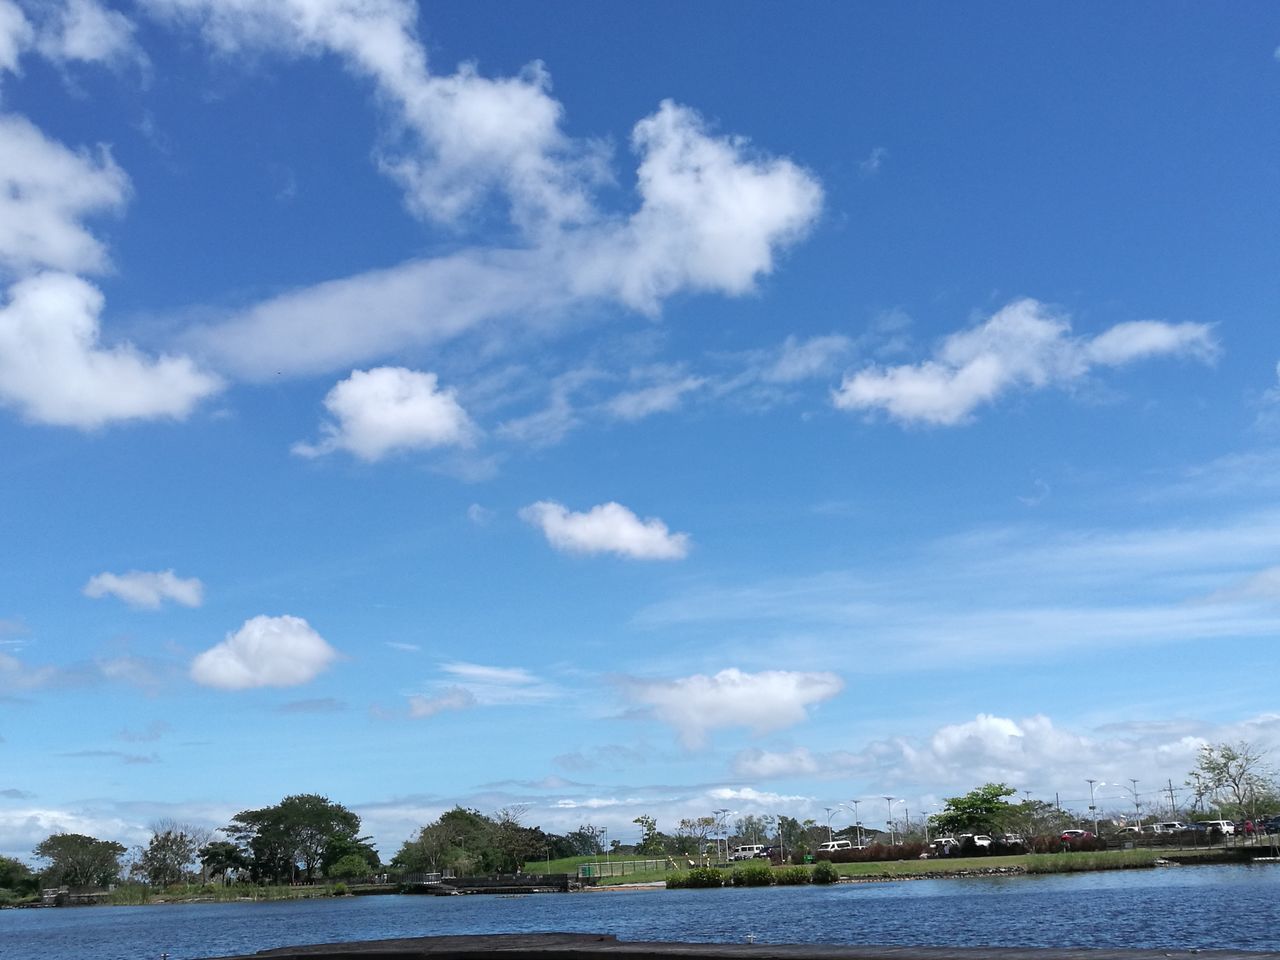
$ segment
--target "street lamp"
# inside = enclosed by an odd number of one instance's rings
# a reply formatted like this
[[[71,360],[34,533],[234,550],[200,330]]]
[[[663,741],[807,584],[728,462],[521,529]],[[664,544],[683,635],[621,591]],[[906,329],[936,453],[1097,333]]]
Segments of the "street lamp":
[[[717,839],[717,855],[721,862],[727,861],[727,837],[726,816],[729,812],[728,808],[721,808],[712,812],[716,815],[718,822],[720,835]],[[722,838],[724,842],[724,852],[722,856],[720,853],[720,843]]]
[[[849,802],[852,803],[855,821],[855,832],[857,845],[861,848],[862,844],[861,823],[858,808],[860,800],[854,799]]]
[[[887,825],[889,833],[889,845],[894,847],[894,832],[892,818],[892,809],[895,798],[891,796],[885,796],[887,807]]]
[[[831,818],[834,811],[832,807],[824,807],[827,814],[828,842],[832,842],[833,836],[831,826]]]
[[[1135,808],[1135,814],[1137,818],[1137,824],[1140,829],[1142,825],[1142,818],[1138,793],[1137,788],[1138,779],[1134,778],[1130,778],[1132,789]]]
[[[1087,781],[1090,787],[1090,803],[1089,808],[1094,824],[1094,837],[1098,836],[1098,820],[1094,794],[1096,779],[1089,778]]]

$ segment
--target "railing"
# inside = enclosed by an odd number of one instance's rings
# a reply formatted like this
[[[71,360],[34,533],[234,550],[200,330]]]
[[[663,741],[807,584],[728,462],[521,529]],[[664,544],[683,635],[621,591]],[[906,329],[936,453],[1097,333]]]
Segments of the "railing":
[[[666,859],[650,859],[648,860],[613,861],[585,863],[579,865],[577,876],[582,879],[625,876],[630,874],[647,873],[667,870],[670,862]]]

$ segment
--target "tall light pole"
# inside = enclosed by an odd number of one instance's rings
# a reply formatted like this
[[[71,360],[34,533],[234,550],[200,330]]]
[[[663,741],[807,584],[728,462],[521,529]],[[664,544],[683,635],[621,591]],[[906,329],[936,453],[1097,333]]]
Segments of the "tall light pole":
[[[859,846],[862,846],[861,822],[858,810],[860,800],[855,799],[851,801],[854,807],[856,841]]]
[[[1138,779],[1134,778],[1130,778],[1135,806],[1135,814],[1137,818],[1139,829],[1142,825],[1142,817],[1140,809],[1139,797],[1137,787]]]
[[[827,814],[828,842],[832,842],[833,836],[831,826],[831,818],[834,811],[832,807],[824,807]]]
[[[1098,836],[1098,820],[1094,793],[1096,780],[1090,777],[1087,781],[1090,787],[1090,804],[1089,808],[1094,824],[1094,836]]]
[[[887,823],[890,841],[890,846],[894,846],[894,832],[892,818],[892,809],[894,798],[891,796],[885,796],[887,807]]]
[[[721,863],[727,860],[727,837],[726,816],[729,812],[727,808],[721,808],[714,811],[713,812],[717,819],[719,826],[719,835],[717,838],[717,856]],[[721,838],[724,842],[724,854],[720,855]]]

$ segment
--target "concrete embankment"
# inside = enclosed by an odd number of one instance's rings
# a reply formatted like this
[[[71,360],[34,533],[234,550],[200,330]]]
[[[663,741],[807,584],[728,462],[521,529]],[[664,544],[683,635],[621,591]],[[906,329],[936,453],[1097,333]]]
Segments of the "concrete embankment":
[[[1195,951],[954,947],[886,947],[870,946],[678,943],[660,942],[625,942],[608,935],[547,933],[415,938],[279,948],[222,960],[696,960],[1280,960],[1280,953],[1200,950]]]

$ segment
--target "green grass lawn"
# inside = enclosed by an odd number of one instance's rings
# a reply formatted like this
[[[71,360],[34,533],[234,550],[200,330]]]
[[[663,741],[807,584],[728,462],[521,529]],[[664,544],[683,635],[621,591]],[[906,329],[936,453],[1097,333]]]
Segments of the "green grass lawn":
[[[1195,849],[1146,849],[960,858],[842,863],[835,864],[841,876],[853,879],[892,879],[934,874],[949,874],[1003,867],[1015,868],[1030,874],[1039,874],[1150,867],[1161,857],[1170,856],[1182,861],[1221,856],[1220,848]],[[525,873],[577,873],[579,864],[600,862],[598,858],[578,857],[549,861],[531,861],[525,865]],[[664,881],[668,871],[662,870],[628,874],[615,877],[599,877],[598,886]]]

